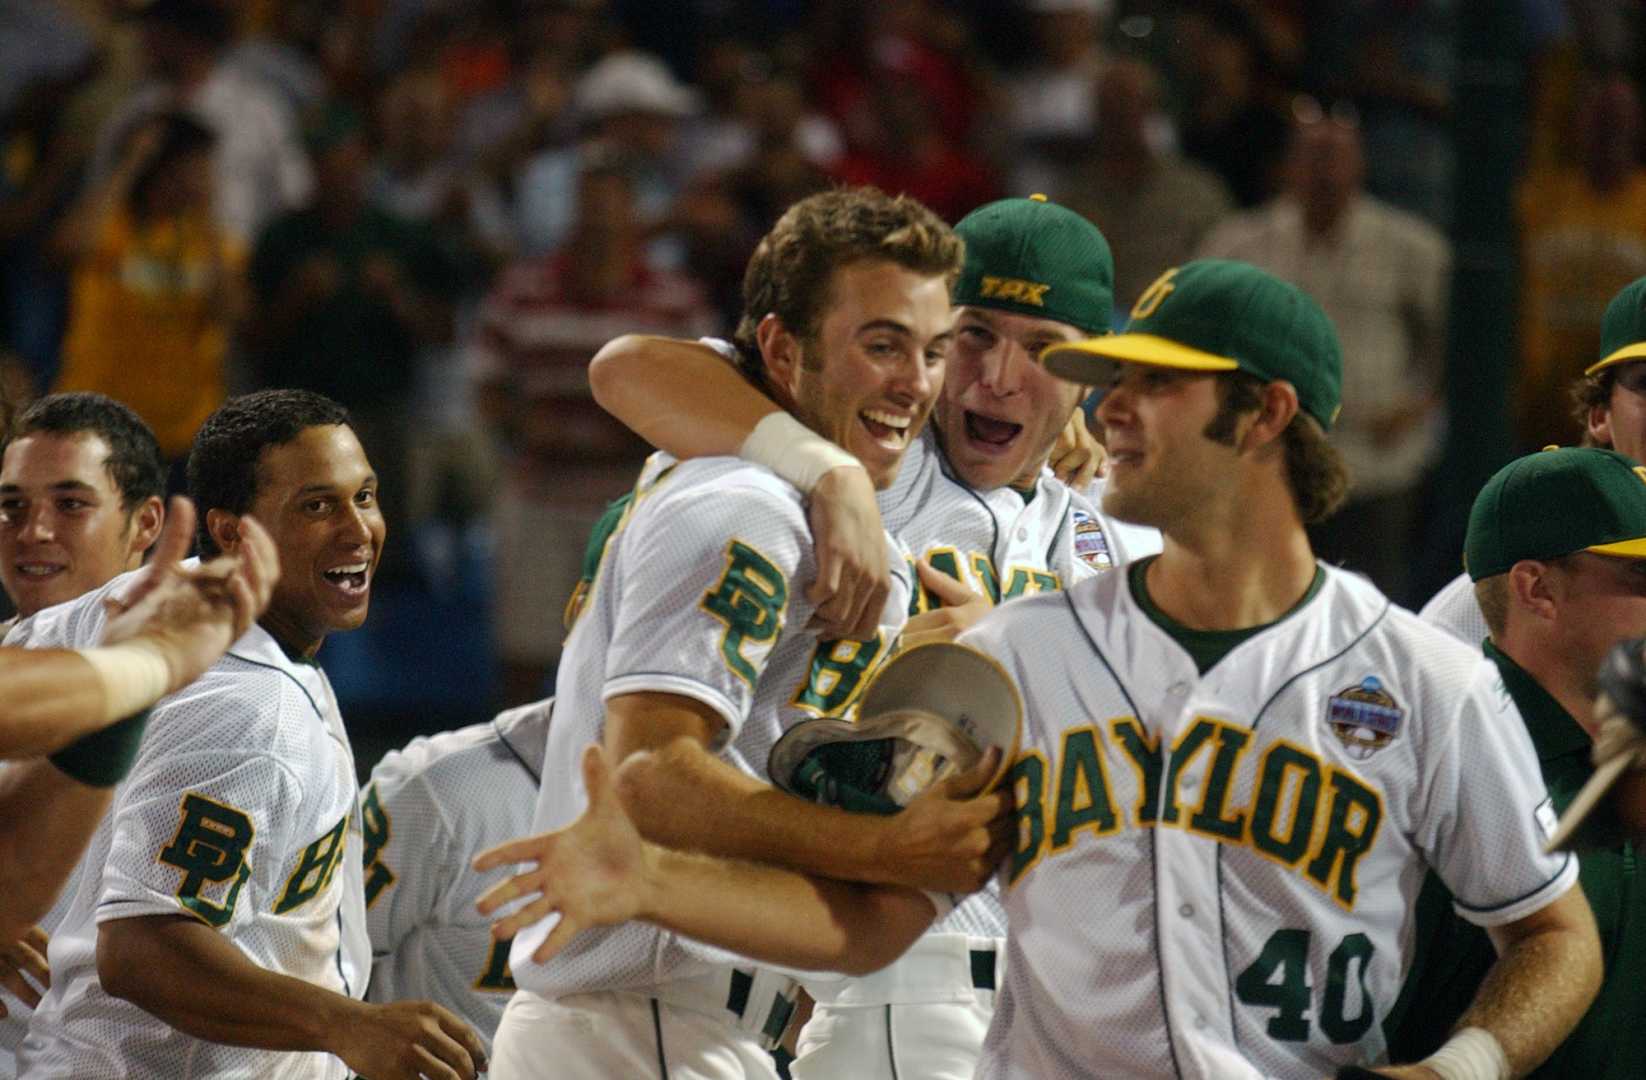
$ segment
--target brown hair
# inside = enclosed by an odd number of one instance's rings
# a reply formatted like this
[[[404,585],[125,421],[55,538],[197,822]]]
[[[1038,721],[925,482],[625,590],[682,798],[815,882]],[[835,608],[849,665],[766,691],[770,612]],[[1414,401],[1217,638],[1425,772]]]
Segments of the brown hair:
[[[1589,415],[1594,407],[1608,407],[1616,379],[1616,367],[1602,369],[1596,373],[1583,375],[1569,387],[1569,396],[1572,408],[1571,415],[1578,425],[1582,436],[1579,445],[1589,447],[1599,445],[1589,430]]]
[[[734,336],[743,373],[758,383],[764,378],[764,364],[755,338],[758,325],[767,314],[775,314],[804,344],[814,341],[823,314],[830,301],[829,288],[834,271],[848,264],[865,259],[888,260],[918,273],[943,276],[952,286],[962,265],[963,243],[941,219],[917,200],[905,195],[891,197],[873,187],[849,187],[820,192],[792,204],[760,242],[746,268],[743,283],[744,310]]]
[[[1300,410],[1292,419],[1282,434],[1288,484],[1303,524],[1317,524],[1337,511],[1346,499],[1349,483],[1348,474],[1340,455],[1316,420]],[[1202,431],[1206,438],[1233,446],[1238,417],[1260,408],[1264,381],[1248,372],[1234,371],[1218,376],[1219,410]]]

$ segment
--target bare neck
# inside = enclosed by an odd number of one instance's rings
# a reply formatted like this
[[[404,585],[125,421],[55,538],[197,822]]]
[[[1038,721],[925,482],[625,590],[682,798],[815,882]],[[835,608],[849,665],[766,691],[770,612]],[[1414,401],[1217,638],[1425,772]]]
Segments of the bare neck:
[[[1147,569],[1146,583],[1151,601],[1164,613],[1190,629],[1234,630],[1260,626],[1276,621],[1298,604],[1315,579],[1316,563],[1305,532],[1286,491],[1276,498],[1226,499],[1221,507],[1203,508],[1191,525],[1176,525],[1165,528],[1163,553]]]
[[[1586,659],[1568,656],[1549,641],[1537,626],[1528,625],[1511,615],[1502,634],[1492,634],[1492,643],[1531,677],[1593,738],[1595,731],[1593,717],[1595,702],[1594,672],[1600,665],[1587,663]]]

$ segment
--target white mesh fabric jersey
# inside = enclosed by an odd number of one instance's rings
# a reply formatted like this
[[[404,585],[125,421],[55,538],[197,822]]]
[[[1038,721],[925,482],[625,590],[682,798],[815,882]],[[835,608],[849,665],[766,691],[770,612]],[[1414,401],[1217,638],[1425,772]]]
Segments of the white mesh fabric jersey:
[[[606,698],[636,692],[659,692],[693,698],[713,708],[727,723],[717,753],[740,770],[766,781],[768,754],[786,724],[807,716],[844,714],[898,636],[910,601],[904,551],[887,537],[895,579],[878,635],[872,642],[823,642],[806,626],[813,612],[804,593],[816,570],[800,495],[766,470],[726,457],[680,463],[638,493],[628,518],[609,543],[587,605],[568,640],[558,677],[554,722],[550,729],[544,772],[556,779],[541,790],[532,832],[564,827],[587,805],[578,762],[585,747],[602,736]],[[529,959],[551,927],[545,920],[517,934],[510,960],[518,985],[548,997],[590,990],[641,988],[702,974],[740,960],[730,954],[642,924],[584,933],[546,966]]]
[[[1490,632],[1474,592],[1474,584],[1466,573],[1452,580],[1431,598],[1422,608],[1419,614],[1421,619],[1448,632],[1472,647],[1480,649]]]
[[[1010,928],[1005,981],[978,1076],[986,1078],[1161,1076],[1211,1078],[1330,1075],[1338,1065],[1382,1058],[1382,1023],[1409,966],[1414,898],[1430,866],[1456,895],[1460,915],[1486,926],[1522,918],[1558,898],[1576,881],[1576,860],[1540,853],[1552,816],[1531,743],[1492,667],[1480,655],[1389,603],[1366,580],[1329,568],[1320,592],[1284,620],[1239,644],[1202,677],[1188,654],[1138,607],[1124,574],[1107,574],[1060,595],[1033,597],[992,613],[961,639],[998,657],[1026,695],[1026,741],[1012,773],[1019,809],[1018,849],[1000,873]]]
[[[102,992],[96,972],[98,924],[127,917],[186,914],[224,934],[256,964],[353,997],[362,995],[369,968],[360,860],[352,855],[360,833],[353,758],[329,684],[318,667],[288,659],[273,638],[256,626],[200,679],[156,705],[137,761],[88,847],[67,913],[51,947],[52,985],[35,1016],[17,1060],[29,1077],[307,1078],[347,1076],[343,1063],[320,1053],[279,1053],[217,1045],[187,1036],[131,1004]],[[104,596],[126,579],[121,578],[69,605],[41,613],[30,643],[38,647],[92,645],[101,635]]]
[[[377,1002],[414,999],[437,1001],[470,1023],[489,1044],[515,985],[507,964],[509,942],[492,941],[489,920],[474,909],[481,894],[510,875],[506,868],[482,875],[470,869],[471,860],[484,849],[530,834],[552,706],[552,698],[507,711],[491,721],[414,740],[402,750],[390,751],[375,768],[362,799],[367,920],[374,956],[368,999]]]

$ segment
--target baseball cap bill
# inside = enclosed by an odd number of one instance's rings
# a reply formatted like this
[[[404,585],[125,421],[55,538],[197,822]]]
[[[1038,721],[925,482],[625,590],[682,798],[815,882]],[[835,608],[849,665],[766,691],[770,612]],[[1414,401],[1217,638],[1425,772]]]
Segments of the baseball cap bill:
[[[1329,431],[1341,405],[1342,359],[1337,333],[1322,308],[1303,291],[1245,262],[1202,258],[1167,271],[1142,294],[1123,333],[1050,346],[1040,356],[1045,367],[1059,377],[1087,385],[1108,386],[1120,362],[1202,372],[1243,370],[1267,382],[1285,380],[1295,387],[1301,408]]]
[[[1095,225],[1075,212],[1047,201],[1044,195],[998,200],[970,212],[954,227],[965,246],[964,268],[952,292],[953,304],[1002,310],[1068,324],[1090,334],[1107,334],[1111,328],[1114,299],[1114,264],[1109,244]]]
[[[1595,448],[1553,448],[1519,458],[1503,467],[1484,486],[1474,502],[1465,539],[1464,565],[1473,581],[1504,573],[1522,559],[1547,560],[1582,551],[1633,559],[1646,558],[1646,472],[1631,459],[1610,450]]]
[[[774,745],[768,757],[768,775],[780,789],[854,810],[895,812],[926,787],[952,772],[973,767],[992,746],[1003,753],[989,790],[1013,763],[1021,737],[1023,706],[1015,684],[999,663],[975,649],[956,643],[932,643],[908,648],[881,667],[862,694],[855,722],[825,717],[794,724]]]
[[[1606,368],[1635,360],[1646,359],[1646,276],[1634,281],[1618,293],[1608,305],[1603,316],[1601,327],[1600,359],[1585,370],[1585,375],[1591,375]]]

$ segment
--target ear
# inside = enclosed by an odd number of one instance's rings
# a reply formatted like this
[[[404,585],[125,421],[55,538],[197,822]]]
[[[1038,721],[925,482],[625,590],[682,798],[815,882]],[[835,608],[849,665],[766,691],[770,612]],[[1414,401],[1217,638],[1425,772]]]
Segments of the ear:
[[[150,496],[133,513],[131,517],[132,538],[130,551],[133,555],[140,556],[148,551],[154,544],[164,523],[165,515],[164,504],[158,496]]]
[[[1284,380],[1277,380],[1265,384],[1262,390],[1260,404],[1240,443],[1242,450],[1250,450],[1277,443],[1289,424],[1300,410],[1295,386]]]
[[[1551,622],[1556,616],[1565,592],[1549,564],[1535,560],[1522,560],[1511,567],[1507,576],[1511,607],[1521,609],[1534,618]]]
[[[1611,447],[1613,442],[1610,424],[1609,404],[1599,404],[1590,406],[1587,419],[1587,432],[1591,441],[1596,445],[1604,447]]]
[[[222,552],[231,554],[235,552],[240,541],[239,516],[222,509],[212,509],[207,512],[206,518],[207,532]]]
[[[756,340],[773,384],[782,388],[792,397],[794,393],[795,377],[801,366],[802,356],[802,347],[798,337],[787,328],[780,317],[774,314],[766,314],[756,328]]]

